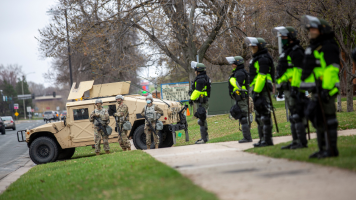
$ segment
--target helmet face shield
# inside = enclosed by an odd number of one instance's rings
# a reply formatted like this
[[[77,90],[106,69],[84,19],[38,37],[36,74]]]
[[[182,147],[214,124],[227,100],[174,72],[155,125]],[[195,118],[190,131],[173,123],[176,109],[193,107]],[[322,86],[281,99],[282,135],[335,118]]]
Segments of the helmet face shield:
[[[301,25],[307,29],[312,28],[318,28],[321,24],[320,20],[316,17],[308,15],[304,15],[302,18],[301,23]]]
[[[198,63],[194,61],[191,61],[191,68],[195,70]]]
[[[277,33],[279,37],[287,37],[289,32],[284,26],[279,26],[281,27],[276,27],[272,30],[273,34],[277,35]]]
[[[252,37],[246,37],[244,40],[246,45],[249,46],[258,46],[258,42],[259,43],[257,39],[258,38]]]
[[[226,60],[230,63],[228,64],[233,64],[235,62],[235,58],[233,57],[226,57]]]

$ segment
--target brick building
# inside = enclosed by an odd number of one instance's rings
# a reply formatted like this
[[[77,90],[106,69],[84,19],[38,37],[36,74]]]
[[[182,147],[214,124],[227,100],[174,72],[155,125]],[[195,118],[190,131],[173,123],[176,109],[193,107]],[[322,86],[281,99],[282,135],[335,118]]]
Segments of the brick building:
[[[56,111],[58,106],[60,111],[66,109],[65,104],[65,103],[60,95],[55,96],[57,97],[49,96],[45,96],[35,97],[37,98],[33,99],[33,103],[35,107],[35,112],[39,112],[42,113],[46,111]]]

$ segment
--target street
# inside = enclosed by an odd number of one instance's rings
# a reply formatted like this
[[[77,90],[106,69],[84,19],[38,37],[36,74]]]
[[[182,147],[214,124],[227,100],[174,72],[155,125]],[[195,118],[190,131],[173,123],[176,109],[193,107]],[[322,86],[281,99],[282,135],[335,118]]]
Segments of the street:
[[[8,174],[16,170],[20,167],[24,166],[30,159],[29,157],[27,143],[25,142],[18,142],[17,137],[17,131],[21,130],[30,129],[41,125],[45,123],[44,121],[40,120],[34,121],[27,121],[21,122],[16,124],[16,130],[6,129],[6,135],[0,135],[0,180],[4,178]]]

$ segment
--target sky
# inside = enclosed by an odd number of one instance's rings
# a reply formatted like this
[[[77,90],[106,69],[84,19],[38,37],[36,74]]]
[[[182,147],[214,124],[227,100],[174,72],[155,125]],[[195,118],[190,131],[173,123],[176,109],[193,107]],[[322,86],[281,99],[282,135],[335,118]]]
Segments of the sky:
[[[45,82],[43,75],[50,68],[51,58],[44,59],[40,58],[38,50],[38,41],[34,38],[39,36],[38,29],[41,29],[50,23],[51,16],[47,16],[46,12],[51,6],[56,4],[56,0],[0,0],[0,64],[6,65],[11,64],[17,64],[21,66],[24,73],[26,74],[32,72],[36,72],[33,74],[26,75],[28,81],[44,84],[47,88],[50,84]]]

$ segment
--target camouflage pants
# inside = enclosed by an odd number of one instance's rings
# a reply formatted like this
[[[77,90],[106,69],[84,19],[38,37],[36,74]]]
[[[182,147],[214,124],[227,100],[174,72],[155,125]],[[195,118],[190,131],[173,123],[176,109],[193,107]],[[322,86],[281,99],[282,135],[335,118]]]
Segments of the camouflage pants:
[[[124,123],[121,123],[119,124],[121,132],[121,137],[119,133],[118,135],[118,141],[122,149],[124,149],[131,148],[131,144],[129,140],[128,141],[127,132],[129,131],[125,130],[122,130],[123,124]]]
[[[101,137],[102,137],[104,146],[104,149],[105,151],[110,150],[108,139],[108,135],[107,137],[103,132],[103,131],[100,130],[100,131],[95,128],[94,129],[94,136],[95,148],[95,152],[98,153],[99,153],[101,149],[100,145],[101,141]]]
[[[155,134],[154,133],[151,129],[148,123],[146,123],[144,128],[144,132],[146,135],[146,146],[151,146],[151,137],[153,133],[153,136],[155,144],[159,144],[159,136]],[[156,124],[155,122],[151,122],[153,128],[155,129]],[[158,131],[155,132],[158,133]]]

